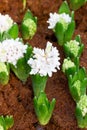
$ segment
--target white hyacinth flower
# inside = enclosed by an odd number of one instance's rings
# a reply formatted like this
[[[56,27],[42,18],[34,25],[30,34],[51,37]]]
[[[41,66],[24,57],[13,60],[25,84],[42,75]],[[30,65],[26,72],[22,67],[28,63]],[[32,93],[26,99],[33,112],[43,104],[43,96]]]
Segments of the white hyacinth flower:
[[[12,26],[13,25],[13,21],[10,16],[6,14],[7,15],[2,15],[0,12],[0,33],[3,33],[4,31],[8,31]]]
[[[28,64],[31,66],[31,70],[30,74],[32,75],[35,74],[33,75],[38,74],[40,74],[40,76],[47,76],[47,74],[50,78],[52,76],[52,72],[57,72],[57,69],[61,69],[59,68],[60,64],[59,59],[60,61],[59,53],[57,49],[57,48],[52,46],[52,43],[48,42],[47,41],[47,45],[45,50],[43,49],[35,48],[34,46],[33,54],[33,58],[31,58],[28,60]]]
[[[49,23],[48,29],[49,28],[50,29],[54,29],[57,23],[59,22],[63,24],[63,26],[66,26],[64,28],[66,29],[68,24],[71,22],[71,18],[68,14],[64,13],[60,14],[54,13],[50,13],[50,17],[47,22],[48,23]]]
[[[18,60],[19,59],[23,57],[24,57],[24,53],[26,53],[27,45],[24,45],[21,41],[20,43],[19,39],[13,40],[15,39],[7,39],[9,40],[5,40],[1,43],[0,44],[0,62],[5,62],[10,63],[16,66],[16,64]]]

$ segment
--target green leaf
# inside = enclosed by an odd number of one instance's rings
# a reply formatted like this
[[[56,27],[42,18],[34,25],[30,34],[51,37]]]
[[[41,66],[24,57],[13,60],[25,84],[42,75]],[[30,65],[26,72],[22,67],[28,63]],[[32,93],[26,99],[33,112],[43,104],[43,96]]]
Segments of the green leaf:
[[[40,120],[39,120],[41,124],[45,125],[43,123],[45,120],[45,118],[48,113],[48,106],[47,108],[46,104],[42,103],[39,107],[40,114],[41,116],[40,115]]]
[[[46,95],[43,91],[41,91],[38,98],[38,105],[44,104],[45,103]]]
[[[14,122],[14,120],[12,116],[7,116],[4,118],[6,126],[6,130],[7,130],[13,126]]]
[[[64,43],[64,29],[62,24],[58,22],[55,27],[55,34],[58,41],[58,44],[62,46]]]
[[[24,58],[22,58],[18,60],[17,63],[16,67],[12,65],[11,66],[12,71],[13,71],[18,78],[23,82],[26,82],[27,78],[29,77],[30,67],[27,63],[26,59]]]
[[[64,1],[60,7],[58,13],[61,13],[59,14],[64,13],[70,14],[70,11],[67,1]]]
[[[29,39],[29,30],[22,22],[21,26],[21,30],[23,39]]]
[[[6,126],[5,121],[3,116],[0,116],[0,130],[6,130]]]
[[[75,29],[75,21],[72,21],[68,26],[68,27],[65,33],[64,40],[66,42],[71,40]]]
[[[49,117],[51,118],[55,105],[56,101],[55,98],[53,98],[50,104],[49,112],[50,116]]]
[[[19,59],[17,62],[16,66],[15,66],[11,64],[11,68],[12,70],[15,74],[21,81],[25,82],[29,76],[30,71],[31,69],[29,65],[27,63],[28,59],[31,57],[32,53],[32,47],[28,45],[26,53],[23,58]]]
[[[37,17],[34,17],[31,11],[28,9],[25,14],[23,20],[24,21],[28,19],[30,19],[34,20],[34,21],[37,25]]]
[[[9,30],[8,32],[11,38],[15,39],[18,38],[19,31],[18,26],[17,24],[14,24]]]
[[[33,50],[32,45],[31,47],[28,43],[27,51],[25,55],[26,61],[30,60],[29,59],[32,55]]]

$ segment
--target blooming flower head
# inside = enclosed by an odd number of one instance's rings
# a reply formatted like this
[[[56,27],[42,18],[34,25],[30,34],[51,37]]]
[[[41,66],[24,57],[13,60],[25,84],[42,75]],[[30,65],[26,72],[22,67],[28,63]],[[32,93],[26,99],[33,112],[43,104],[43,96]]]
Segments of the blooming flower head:
[[[34,47],[33,53],[33,57],[28,60],[28,64],[31,66],[31,70],[30,74],[32,75],[35,74],[33,75],[38,74],[40,74],[40,76],[47,76],[47,74],[50,78],[52,76],[52,72],[56,72],[58,68],[59,70],[60,68],[59,69],[60,64],[59,59],[60,61],[59,53],[57,49],[57,48],[52,46],[52,43],[48,42],[47,41],[47,45],[45,50],[43,49],[36,48]]]
[[[20,39],[13,40],[15,39],[8,39],[10,40],[5,40],[1,43],[0,44],[0,62],[5,62],[10,63],[14,65],[16,65],[18,59],[22,58],[23,56],[24,58],[24,53],[26,53],[27,45],[23,45],[23,43],[18,40]]]
[[[3,33],[4,31],[8,31],[11,27],[13,25],[13,21],[10,16],[6,14],[7,15],[2,15],[0,12],[0,32]]]
[[[71,22],[71,18],[68,14],[64,13],[61,14],[53,13],[54,14],[50,13],[50,17],[47,22],[48,23],[49,23],[48,29],[49,28],[50,29],[54,29],[56,25],[58,22],[62,23],[62,24],[65,30],[66,29],[67,29],[68,24]]]

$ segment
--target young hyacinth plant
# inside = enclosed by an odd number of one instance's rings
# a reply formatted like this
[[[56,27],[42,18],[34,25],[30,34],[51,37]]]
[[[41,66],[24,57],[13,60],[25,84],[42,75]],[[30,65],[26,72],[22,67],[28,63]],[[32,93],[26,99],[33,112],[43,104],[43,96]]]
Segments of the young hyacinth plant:
[[[77,36],[76,36],[75,40],[70,40],[69,42],[65,43],[63,47],[64,47],[64,50],[66,57],[70,57],[73,61],[78,57],[79,59],[84,48],[84,44],[81,43],[81,39],[79,35]]]
[[[69,1],[70,5],[70,6],[72,10],[76,10],[80,8],[82,6],[87,2],[87,0],[71,0]]]
[[[20,40],[19,38],[17,39],[9,39],[5,40],[1,43],[0,50],[0,62],[6,63],[10,65],[12,70],[19,79],[24,82],[26,81],[29,75],[30,69],[29,65],[27,64],[27,60],[28,60],[32,52],[32,47],[27,45],[24,45]],[[6,77],[2,77],[3,79]]]
[[[30,74],[31,76],[33,88],[34,94],[34,96],[37,96],[37,98],[41,91],[43,91],[44,92],[46,84],[48,77],[48,76],[50,77],[52,76],[52,72],[57,72],[57,69],[61,69],[59,68],[60,64],[59,59],[60,61],[59,53],[57,49],[57,48],[52,46],[52,43],[48,42],[47,41],[47,45],[45,50],[43,49],[35,48],[34,46],[33,53],[32,59],[31,57],[28,61],[28,63],[31,68]]]
[[[79,101],[80,102],[77,102],[76,112],[76,116],[78,124],[79,127],[82,128],[87,128],[87,95],[84,94],[83,97],[82,95]]]
[[[69,76],[69,86],[70,92],[74,100],[77,102],[79,101],[81,96],[85,94],[86,94],[87,80],[87,76],[85,68],[81,68],[76,72],[75,73],[72,77],[72,75]]]
[[[8,38],[14,38],[14,39],[18,37],[19,30],[18,29],[18,25],[15,23],[13,21],[9,15],[8,14],[4,15],[0,14],[0,41],[2,41]]]
[[[67,42],[65,41],[70,41],[74,32],[75,26],[74,16],[74,12],[70,13],[70,10],[67,2],[65,1],[64,1],[59,9],[58,13],[53,13],[55,14],[50,13],[50,17],[47,22],[48,23],[49,23],[48,29],[53,29],[54,32],[58,41],[59,45],[63,45],[63,44]]]
[[[55,103],[56,102],[55,99],[52,99],[51,103],[49,102],[47,98],[45,93],[44,92],[40,92],[39,96],[37,98],[35,95],[34,100],[34,106],[36,114],[41,125],[45,125],[48,124],[49,121],[52,115],[54,109]]]
[[[0,130],[8,130],[13,126],[14,122],[13,117],[11,116],[5,116],[7,117],[0,116]]]
[[[33,16],[30,10],[26,10],[28,11],[26,12],[21,25],[21,30],[23,39],[27,40],[28,39],[33,39],[31,38],[35,35],[37,28],[37,18]]]

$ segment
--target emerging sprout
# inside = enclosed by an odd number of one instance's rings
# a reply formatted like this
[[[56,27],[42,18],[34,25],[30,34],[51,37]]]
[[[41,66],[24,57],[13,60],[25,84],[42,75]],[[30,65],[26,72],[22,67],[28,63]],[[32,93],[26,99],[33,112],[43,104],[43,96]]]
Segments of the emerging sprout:
[[[36,114],[41,125],[46,125],[49,121],[52,115],[55,104],[55,99],[52,100],[51,103],[49,102],[47,98],[45,93],[43,92],[42,91],[38,97],[35,96],[34,99],[34,106]]]
[[[14,122],[14,121],[12,116],[5,116],[7,117],[0,116],[0,130],[7,130],[13,126]]]
[[[30,10],[27,10],[27,11],[23,19],[21,26],[21,30],[23,39],[27,40],[28,39],[32,39],[32,38],[36,32],[37,28],[37,18],[33,16]]]

